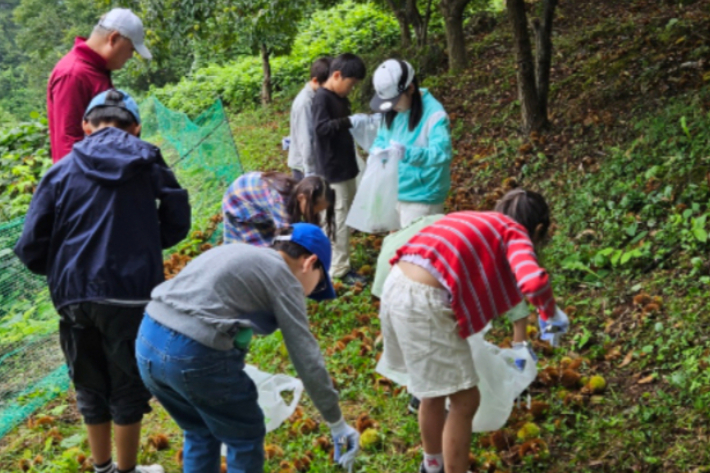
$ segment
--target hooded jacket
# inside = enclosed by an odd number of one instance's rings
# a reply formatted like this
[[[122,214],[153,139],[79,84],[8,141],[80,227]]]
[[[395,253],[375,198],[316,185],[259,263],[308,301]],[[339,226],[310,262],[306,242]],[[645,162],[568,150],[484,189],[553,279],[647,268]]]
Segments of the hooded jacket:
[[[15,252],[29,270],[37,274],[46,275],[55,307],[59,309],[68,304],[92,301],[149,301],[151,289],[164,280],[161,250],[175,245],[188,234],[191,220],[187,191],[181,188],[156,147],[114,127],[106,127],[94,133],[75,145],[71,153],[50,168],[37,187],[24,223],[23,232],[15,247]]]
[[[393,141],[405,146],[405,154],[398,166],[398,200],[402,202],[410,202],[428,204],[440,204],[444,202],[451,184],[450,175],[450,166],[452,158],[452,150],[449,126],[449,119],[442,105],[425,89],[420,89],[422,95],[423,113],[420,122],[413,131],[409,130],[409,111],[396,114],[391,127],[389,129],[383,119],[372,147],[371,154],[376,148],[387,149]]]

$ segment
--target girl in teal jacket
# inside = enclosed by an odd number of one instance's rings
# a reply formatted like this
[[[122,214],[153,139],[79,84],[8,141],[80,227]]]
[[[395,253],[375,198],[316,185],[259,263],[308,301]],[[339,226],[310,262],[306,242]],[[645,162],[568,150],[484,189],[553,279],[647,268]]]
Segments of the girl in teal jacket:
[[[419,88],[413,67],[408,62],[391,59],[381,64],[375,72],[373,82],[376,93],[371,102],[371,108],[377,112],[383,112],[385,116],[371,149],[371,153],[378,149],[390,149],[390,155],[399,159],[398,172],[399,176],[398,205],[401,226],[405,227],[420,217],[443,213],[443,205],[450,187],[450,168],[452,153],[449,120],[444,108],[427,90]]]

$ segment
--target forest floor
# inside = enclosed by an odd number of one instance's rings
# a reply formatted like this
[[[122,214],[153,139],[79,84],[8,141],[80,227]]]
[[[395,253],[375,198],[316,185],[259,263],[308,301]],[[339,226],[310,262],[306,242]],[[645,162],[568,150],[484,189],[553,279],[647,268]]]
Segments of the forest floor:
[[[556,298],[572,318],[572,331],[557,350],[538,344],[540,377],[531,388],[532,409],[517,408],[503,431],[472,436],[472,472],[710,472],[709,426],[710,402],[710,306],[707,220],[710,153],[710,19],[707,0],[681,7],[680,2],[602,0],[594,2],[561,2],[555,22],[554,51],[550,102],[551,128],[548,133],[526,137],[518,132],[520,116],[510,30],[503,16],[494,29],[471,36],[471,68],[462,74],[431,76],[424,83],[449,111],[456,154],[452,170],[454,183],[447,210],[489,209],[501,194],[517,185],[542,192],[553,205],[554,234],[541,259],[552,275]],[[407,412],[408,394],[374,374],[379,329],[378,304],[366,287],[341,288],[337,301],[309,307],[312,324],[342,398],[348,421],[375,425],[380,439],[360,455],[355,472],[417,472],[421,452],[416,417]],[[88,454],[86,439],[71,392],[60,397],[0,441],[0,471],[75,472]],[[267,436],[269,455],[266,471],[338,472],[328,457],[327,430],[307,396],[302,397],[302,414]],[[280,102],[269,108],[232,116],[233,131],[246,169],[283,169],[286,155],[279,150],[281,137],[288,135],[288,102]],[[168,472],[180,471],[181,432],[156,403],[146,419],[141,461],[162,463]],[[248,361],[268,372],[295,374],[277,334],[255,340]],[[352,240],[353,265],[365,275],[371,274],[382,238],[357,234]],[[539,425],[541,441],[523,443],[515,434],[526,421]],[[501,320],[489,338],[504,345],[510,328]],[[594,375],[606,378],[606,389],[594,393],[585,382]]]

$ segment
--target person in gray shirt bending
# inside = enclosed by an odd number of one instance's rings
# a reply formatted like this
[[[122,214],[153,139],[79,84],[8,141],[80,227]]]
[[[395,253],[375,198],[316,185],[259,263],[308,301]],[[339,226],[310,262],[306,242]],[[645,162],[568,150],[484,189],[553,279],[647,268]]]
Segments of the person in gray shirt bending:
[[[244,360],[252,333],[269,334],[280,328],[290,357],[309,395],[331,429],[335,446],[335,460],[344,467],[351,468],[358,450],[359,434],[344,421],[339,404],[339,396],[333,385],[316,340],[309,328],[304,295],[318,301],[335,298],[335,292],[328,275],[331,261],[331,244],[322,230],[313,224],[297,223],[279,233],[271,249],[238,243],[214,248],[196,258],[174,278],[153,289],[136,342],[136,355],[141,376],[146,386],[184,431],[183,466],[185,473],[217,473],[220,469],[220,447],[223,442],[228,448],[227,462],[228,472],[263,473],[265,424],[263,414],[257,403],[258,394],[254,384],[244,371]]]

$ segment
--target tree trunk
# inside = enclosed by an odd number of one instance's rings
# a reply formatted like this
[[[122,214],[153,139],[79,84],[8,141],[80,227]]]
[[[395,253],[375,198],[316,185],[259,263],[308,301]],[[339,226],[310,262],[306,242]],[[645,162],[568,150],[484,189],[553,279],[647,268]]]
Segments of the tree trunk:
[[[270,52],[266,45],[267,44],[262,43],[260,48],[261,50],[262,63],[264,76],[262,84],[262,90],[261,97],[262,105],[267,105],[271,103],[272,99],[271,67],[270,64]]]
[[[417,48],[422,48],[426,46],[428,37],[428,28],[430,21],[433,0],[427,0],[426,9],[423,13],[420,13],[417,0],[406,0],[406,8],[409,21],[414,30]]]
[[[424,19],[423,34],[420,47],[425,47],[428,42],[428,28],[430,23],[432,12],[432,4],[433,0],[428,0],[426,10],[424,15]]]
[[[405,2],[405,0],[387,0],[387,2],[394,14],[399,24],[401,40],[401,46],[404,48],[409,48],[411,44],[410,19],[407,13]]]
[[[408,21],[414,31],[417,46],[422,47],[422,37],[424,33],[424,19],[420,13],[417,4],[417,0],[405,0],[405,9]]]
[[[534,27],[536,43],[536,59],[537,63],[536,72],[536,85],[538,96],[539,106],[541,115],[545,121],[545,127],[548,121],[548,98],[550,82],[550,73],[552,53],[552,45],[551,36],[554,13],[558,0],[544,0],[542,22],[536,19],[533,23]]]
[[[523,131],[527,134],[533,131],[538,131],[544,127],[546,123],[545,117],[540,114],[539,98],[536,83],[536,74],[528,28],[525,7],[525,0],[506,0],[509,18],[513,27],[514,47],[517,63],[518,96],[521,104]]]
[[[439,5],[442,16],[444,17],[447,43],[447,48],[449,59],[449,69],[452,73],[463,69],[468,65],[465,46],[465,40],[463,28],[463,13],[470,0],[441,0]]]

